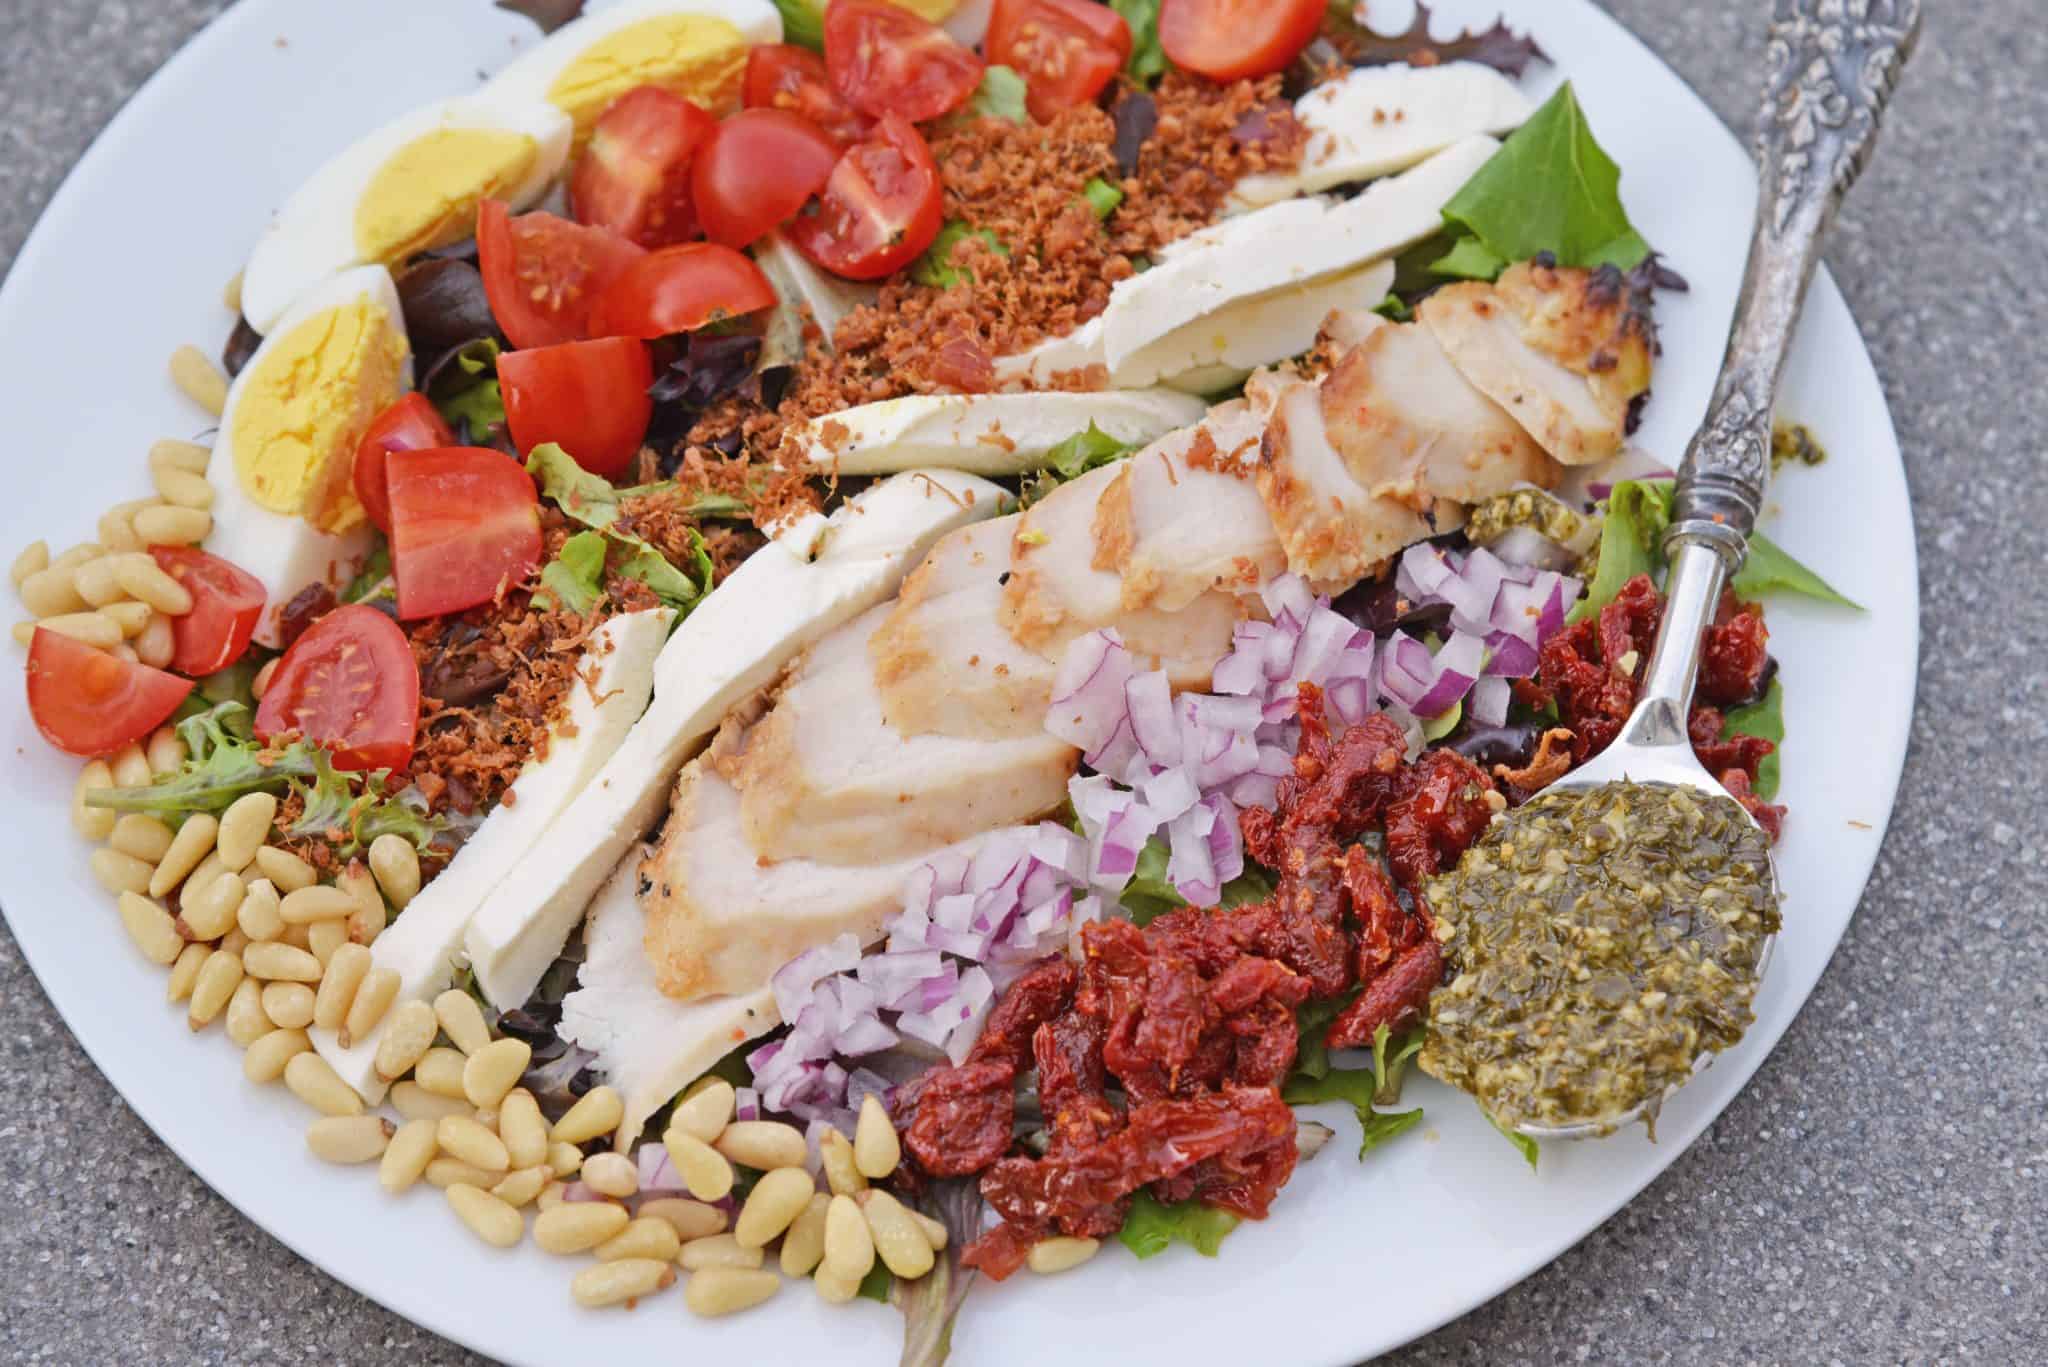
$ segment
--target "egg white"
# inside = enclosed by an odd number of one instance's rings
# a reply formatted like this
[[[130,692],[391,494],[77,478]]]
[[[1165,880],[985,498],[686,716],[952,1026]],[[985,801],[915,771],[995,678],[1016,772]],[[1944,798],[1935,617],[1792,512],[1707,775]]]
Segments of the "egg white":
[[[271,334],[287,311],[314,285],[364,262],[355,239],[356,204],[380,169],[402,148],[440,129],[476,128],[523,134],[533,139],[539,149],[532,169],[508,198],[515,210],[538,200],[562,169],[569,155],[573,130],[568,118],[544,100],[527,101],[490,93],[436,102],[413,111],[378,128],[323,165],[291,195],[261,236],[244,270],[241,292],[243,314],[259,333]]]
[[[784,31],[779,11],[767,0],[626,0],[569,22],[499,72],[485,88],[488,94],[522,101],[545,102],[557,78],[592,46],[620,30],[649,19],[674,14],[722,19],[734,26],[748,46],[781,43]]]

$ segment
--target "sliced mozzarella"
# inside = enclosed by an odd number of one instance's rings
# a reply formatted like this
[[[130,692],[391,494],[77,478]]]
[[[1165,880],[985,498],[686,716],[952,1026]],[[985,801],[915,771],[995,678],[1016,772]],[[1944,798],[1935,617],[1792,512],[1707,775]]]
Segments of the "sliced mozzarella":
[[[637,895],[638,866],[644,850],[636,845],[628,850],[590,906],[585,932],[587,951],[577,976],[578,987],[563,999],[559,1031],[563,1039],[596,1053],[595,1066],[623,1099],[623,1118],[616,1132],[616,1145],[623,1151],[639,1136],[649,1117],[733,1049],[781,1023],[772,992],[765,986],[747,994],[706,998],[685,1004],[662,994],[644,947],[646,920]]]
[[[1471,135],[1501,135],[1523,124],[1533,111],[1533,105],[1511,80],[1489,67],[1468,61],[1415,68],[1402,63],[1355,69],[1341,80],[1316,87],[1296,101],[1296,116],[1310,134],[1299,166],[1294,171],[1247,176],[1233,188],[1230,208],[1246,209],[1402,171]]]
[[[584,653],[584,677],[572,686],[567,714],[551,733],[546,755],[527,764],[500,805],[491,811],[441,874],[427,885],[372,947],[373,963],[399,973],[398,1002],[431,999],[451,983],[469,921],[521,854],[538,842],[619,747],[646,704],[652,688],[655,663],[674,615],[668,608],[656,608],[611,618],[594,634]],[[379,1098],[388,1082],[377,1075],[373,1063],[382,1028],[343,1049],[333,1031],[312,1030],[315,1046],[349,1085],[370,1100]]]
[[[842,319],[858,307],[873,303],[878,293],[877,287],[845,281],[819,269],[778,231],[765,238],[753,248],[755,259],[782,301],[805,307],[830,349],[834,330]]]
[[[1192,392],[1211,392],[1238,382],[1255,370],[1304,353],[1313,346],[1322,321],[1334,310],[1371,309],[1384,302],[1396,270],[1389,259],[1348,272],[1286,288],[1231,304],[1134,351],[1111,375],[1112,386],[1126,388],[1162,382]]]
[[[806,645],[894,594],[903,577],[944,532],[998,513],[1004,496],[1000,487],[970,475],[936,470],[905,473],[866,491],[835,513],[821,533],[772,541],[740,565],[682,624],[656,663],[655,700],[626,741],[581,797],[501,881],[471,925],[465,940],[479,986],[502,1009],[521,1005],[561,949],[603,879],[658,819],[669,787],[688,755],[735,705],[763,688]]]
[[[995,359],[994,370],[997,382],[1003,385],[1055,386],[1061,375],[1105,366],[1102,317],[1098,315],[1067,334],[1046,339],[1024,351]]]
[[[819,467],[850,475],[886,473],[934,465],[994,476],[1012,475],[1042,468],[1051,449],[1093,426],[1121,442],[1139,446],[1200,419],[1206,405],[1185,394],[1163,388],[1100,392],[999,393],[976,395],[915,395],[863,405],[811,421],[796,435],[809,460]]]

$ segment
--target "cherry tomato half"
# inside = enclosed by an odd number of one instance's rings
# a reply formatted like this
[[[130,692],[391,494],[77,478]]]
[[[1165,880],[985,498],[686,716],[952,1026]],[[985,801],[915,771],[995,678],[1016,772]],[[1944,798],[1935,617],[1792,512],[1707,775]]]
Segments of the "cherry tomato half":
[[[778,296],[758,266],[745,254],[717,243],[692,243],[661,249],[637,262],[615,280],[592,313],[592,325],[602,336],[649,339],[694,330],[712,322],[734,318],[774,306]]]
[[[261,581],[225,559],[189,547],[153,546],[149,551],[160,568],[183,585],[193,598],[192,610],[171,620],[174,646],[172,670],[196,678],[214,673],[234,663],[246,650],[263,611],[267,595]]]
[[[359,441],[352,469],[352,481],[355,493],[370,520],[381,532],[390,533],[390,517],[386,481],[386,463],[390,452],[428,449],[455,445],[455,434],[431,402],[423,393],[409,392],[384,410],[368,427]]]
[[[1285,69],[1316,35],[1328,8],[1324,0],[1162,0],[1158,20],[1159,39],[1168,58],[1176,65],[1220,81],[1261,76]]]
[[[826,182],[840,153],[840,145],[811,121],[782,109],[745,109],[724,120],[698,155],[692,169],[693,200],[706,234],[715,242],[734,248],[747,246],[789,218]]]
[[[540,211],[512,217],[503,202],[488,200],[480,207],[477,234],[479,263],[493,317],[515,347],[543,346],[586,338],[591,304],[618,273],[645,252],[607,228],[585,226]]]
[[[652,364],[646,344],[631,337],[615,337],[501,354],[498,373],[513,442],[522,455],[547,442],[559,443],[584,469],[608,477],[623,472],[638,452],[652,414]]]
[[[964,104],[981,82],[985,63],[944,29],[887,0],[832,0],[825,14],[823,38],[826,64],[835,89],[854,108],[878,118],[891,113],[915,123],[935,118]]]
[[[1090,0],[996,0],[984,46],[991,62],[1009,66],[1027,82],[1027,106],[1033,118],[1045,123],[1070,108],[1093,102],[1127,61],[1133,40],[1126,20],[1106,5]]]
[[[573,170],[568,186],[569,204],[578,223],[609,229],[642,247],[652,248],[692,240],[700,231],[692,203],[690,167],[700,147],[718,126],[715,118],[682,96],[655,85],[634,89],[611,106],[596,123],[591,140]]]
[[[791,222],[788,236],[813,262],[843,277],[859,280],[880,279],[911,263],[927,249],[942,227],[943,207],[939,173],[924,139],[907,120],[889,114],[869,138],[849,148],[839,160],[816,205]]]
[[[744,84],[744,105],[749,108],[771,108],[797,114],[817,126],[842,147],[866,135],[873,121],[849,105],[833,87],[823,58],[807,49],[790,44],[770,44],[750,49]]]
[[[31,716],[39,732],[56,748],[77,756],[104,756],[143,738],[173,714],[194,686],[190,680],[119,658],[48,629],[38,628],[33,633],[26,669],[26,690]]]
[[[335,608],[302,633],[281,658],[258,707],[254,733],[266,743],[289,732],[332,749],[334,766],[343,770],[402,769],[411,758],[419,720],[419,675],[405,632],[385,613],[361,603]],[[493,452],[501,464],[511,464],[503,455]]]
[[[456,447],[409,454],[390,465],[389,482],[393,516],[391,548],[399,618],[409,620],[462,610],[492,600],[503,586],[523,580],[539,564],[542,548],[537,494],[530,478],[515,460],[488,448]]]

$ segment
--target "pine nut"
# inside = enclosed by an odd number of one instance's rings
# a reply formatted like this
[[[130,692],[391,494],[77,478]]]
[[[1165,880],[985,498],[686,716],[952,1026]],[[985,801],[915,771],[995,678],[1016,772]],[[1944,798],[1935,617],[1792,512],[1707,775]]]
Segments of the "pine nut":
[[[827,1213],[832,1197],[826,1193],[814,1191],[783,1237],[779,1260],[782,1272],[789,1277],[806,1277],[816,1270],[822,1259]]]
[[[218,820],[207,813],[195,813],[187,817],[177,832],[170,848],[158,864],[149,882],[150,896],[162,897],[181,884],[213,849],[218,829]]]
[[[104,888],[117,895],[142,893],[148,888],[153,867],[144,861],[112,849],[94,850],[89,860],[91,870]]]
[[[261,1084],[275,1081],[282,1076],[290,1060],[310,1050],[311,1044],[303,1029],[279,1028],[268,1033],[249,1046],[243,1057],[244,1074],[248,1081]]]
[[[515,1168],[527,1168],[547,1164],[549,1142],[546,1122],[533,1095],[520,1087],[508,1093],[500,1104],[498,1130]]]
[[[221,416],[225,406],[227,383],[225,376],[206,354],[192,344],[183,344],[172,352],[169,362],[169,369],[172,380],[185,395],[216,418]]]
[[[152,472],[166,468],[182,470],[192,474],[205,475],[210,461],[211,449],[198,443],[168,438],[158,440],[152,444],[148,456],[148,463]]]
[[[51,559],[47,541],[39,539],[32,542],[17,554],[10,567],[10,581],[17,590],[29,576],[49,568]]]
[[[497,1106],[522,1076],[531,1061],[531,1046],[522,1040],[507,1038],[494,1041],[471,1054],[464,1065],[462,1083],[464,1093],[472,1104],[480,1108]]]
[[[534,1201],[537,1211],[544,1212],[566,1203],[568,1187],[564,1181],[552,1180],[546,1184]]]
[[[227,869],[238,874],[247,868],[267,839],[278,808],[278,798],[269,792],[251,792],[237,799],[220,815],[215,847]]]
[[[330,919],[311,923],[305,927],[307,949],[324,969],[330,963],[335,952],[348,941],[345,919]]]
[[[204,511],[210,509],[214,501],[214,492],[205,475],[170,467],[157,467],[151,471],[158,494],[179,511]],[[150,540],[143,522],[143,513],[138,513],[135,518],[136,529],[146,541]],[[143,512],[159,511],[152,508]]]
[[[441,1117],[452,1114],[467,1115],[471,1113],[466,1100],[438,1095],[420,1086],[416,1081],[404,1080],[394,1084],[388,1095],[388,1099],[395,1110],[406,1120],[425,1120],[437,1122]]]
[[[552,1179],[551,1171],[544,1165],[516,1168],[490,1189],[492,1194],[516,1208],[532,1203]]]
[[[605,1203],[582,1201],[566,1201],[541,1213],[535,1221],[534,1234],[536,1244],[546,1252],[562,1255],[581,1253],[596,1248],[625,1229],[630,1221],[629,1213],[621,1206]]]
[[[117,574],[122,554],[111,554],[85,563],[72,572],[72,581],[77,597],[87,605],[95,608],[122,600],[127,595],[119,582]]]
[[[906,1207],[906,1211],[918,1225],[935,1251],[942,1251],[947,1247],[950,1236],[946,1226],[940,1221],[914,1208]]]
[[[859,1205],[851,1197],[841,1194],[832,1197],[827,1209],[821,1271],[829,1270],[833,1277],[857,1285],[872,1270],[876,1254],[872,1233]]]
[[[313,1023],[316,997],[314,990],[305,984],[296,982],[271,982],[261,986],[261,996],[264,1012],[275,1025],[289,1029],[303,1029]],[[245,954],[245,969],[249,966]]]
[[[121,815],[115,823],[107,842],[112,848],[153,865],[168,853],[173,837],[172,829],[153,817],[138,812]]]
[[[87,611],[42,618],[35,624],[38,629],[50,631],[99,649],[109,649],[122,642],[120,628],[96,612]]]
[[[172,774],[183,765],[187,757],[186,747],[173,728],[167,726],[158,728],[151,736],[145,748],[145,753],[151,776]]]
[[[853,1143],[837,1128],[827,1128],[820,1132],[819,1145],[822,1169],[829,1189],[833,1194],[853,1196],[868,1188],[867,1180],[859,1171]]]
[[[146,604],[132,601],[121,601],[103,605],[98,609],[99,615],[113,622],[127,641],[134,641],[156,613]]]
[[[360,859],[352,859],[336,877],[335,886],[349,896],[353,906],[347,917],[348,938],[354,943],[365,945],[373,944],[387,924],[387,911],[383,897],[371,872]]]
[[[675,1108],[669,1122],[669,1128],[691,1135],[707,1143],[714,1142],[733,1118],[736,1089],[723,1079],[712,1078],[707,1085],[686,1096]]]
[[[203,542],[213,529],[213,516],[201,507],[172,505],[144,509],[133,515],[132,524],[139,539],[151,546],[191,546]],[[196,476],[177,475],[179,480],[197,480]]]
[[[486,1190],[502,1179],[498,1174],[490,1173],[454,1158],[444,1156],[432,1158],[422,1176],[431,1185],[444,1190],[458,1184],[466,1184]]]
[[[275,941],[251,944],[244,954],[245,969],[253,975],[268,982],[318,983],[322,976],[320,962],[309,952]]]
[[[306,1134],[308,1148],[318,1158],[334,1164],[359,1164],[382,1158],[397,1128],[386,1118],[370,1115],[324,1117],[313,1122]]]
[[[30,574],[16,588],[26,610],[39,619],[82,610],[89,605],[76,588],[76,570],[53,567]]]
[[[254,699],[260,701],[264,695],[282,657],[274,657],[259,668],[251,682],[251,694]]]
[[[765,1172],[776,1168],[803,1166],[809,1153],[802,1133],[790,1125],[771,1121],[737,1121],[728,1125],[715,1142],[714,1147],[734,1163]]]
[[[827,1266],[821,1264],[816,1270],[812,1283],[817,1294],[828,1304],[844,1304],[850,1302],[858,1293],[862,1279],[845,1278],[836,1274]]]
[[[502,1175],[511,1168],[505,1145],[499,1137],[473,1118],[460,1116],[447,1116],[438,1123],[437,1142],[442,1152],[484,1171]]]
[[[245,897],[244,883],[237,874],[224,871],[205,884],[195,885],[189,878],[181,898],[180,918],[196,938],[208,940],[218,939],[237,924],[239,909]]]
[[[244,951],[251,942],[247,935],[237,924],[219,939],[217,947],[239,955]]]
[[[60,571],[71,571],[86,563],[104,554],[104,548],[96,542],[85,542],[71,547],[54,557],[49,568]]]
[[[144,553],[109,557],[116,566],[115,577],[121,588],[133,597],[155,609],[173,617],[185,615],[191,612],[194,600],[189,590],[155,563],[154,559]]]
[[[583,1165],[581,1175],[584,1183],[599,1194],[622,1199],[637,1194],[639,1186],[637,1166],[633,1159],[619,1153],[605,1152],[588,1158]]]
[[[113,778],[113,786],[120,788],[130,788],[148,785],[154,777],[145,749],[141,744],[133,743],[120,749],[110,760]],[[185,824],[189,825],[194,818],[188,818]]]
[[[437,1154],[437,1122],[427,1119],[406,1119],[396,1130],[382,1156],[379,1169],[380,1184],[386,1192],[395,1195],[407,1190],[419,1181]]]
[[[889,1192],[871,1188],[861,1199],[860,1206],[872,1235],[877,1254],[894,1275],[905,1280],[915,1280],[930,1271],[935,1261],[933,1249],[916,1222],[910,1219],[906,1208]]]
[[[112,768],[103,760],[92,760],[83,767],[74,786],[71,810],[72,823],[77,833],[87,840],[95,842],[109,838],[118,821],[118,814],[112,810],[88,806],[84,800],[87,793],[113,786]]]
[[[582,1151],[575,1145],[560,1141],[550,1142],[548,1150],[548,1165],[558,1178],[571,1178],[579,1173],[583,1160]]]
[[[663,1142],[690,1195],[701,1201],[719,1201],[731,1192],[735,1178],[731,1162],[722,1154],[692,1135],[671,1130],[663,1137]]]
[[[492,1043],[480,1006],[470,994],[458,988],[451,988],[436,996],[434,1010],[442,1030],[464,1055],[475,1054]]]
[[[685,1242],[721,1233],[726,1229],[726,1214],[718,1207],[685,1198],[642,1199],[638,1207],[638,1216],[665,1220],[676,1232],[680,1240]]]
[[[218,859],[216,854],[210,851],[191,872],[182,881],[182,886],[196,891],[209,885],[227,870]]]
[[[689,1241],[683,1244],[677,1260],[684,1269],[693,1272],[711,1268],[759,1269],[763,1266],[764,1256],[761,1248],[743,1246],[728,1232]]]
[[[146,544],[134,529],[133,520],[140,511],[162,504],[159,497],[120,502],[102,514],[96,525],[97,533],[109,554],[126,554],[142,552],[146,549]]]
[[[317,881],[317,874],[312,865],[294,853],[275,846],[265,846],[257,850],[254,860],[258,869],[283,895],[314,885]]]
[[[246,886],[243,899],[236,913],[237,924],[252,941],[276,940],[284,934],[285,926],[281,914],[281,898],[275,887],[268,879],[258,878]]]
[[[427,1003],[414,1000],[397,1007],[379,1040],[374,1057],[374,1067],[379,1076],[389,1080],[401,1077],[413,1068],[431,1046],[438,1027],[431,1008]]]
[[[743,1245],[762,1247],[783,1234],[805,1209],[816,1189],[812,1175],[804,1167],[784,1167],[766,1173],[752,1189],[734,1224],[734,1236]]]
[[[421,885],[421,875],[417,851],[412,841],[395,833],[387,833],[377,837],[371,844],[368,854],[369,866],[383,894],[401,912],[417,894]]]
[[[117,659],[130,664],[139,664],[140,660],[133,647],[123,640],[110,648],[107,652]]]
[[[169,914],[160,906],[131,889],[120,893],[118,908],[123,925],[138,948],[150,961],[167,966],[173,964],[182,954],[186,946]]]
[[[1033,1245],[1027,1256],[1027,1264],[1033,1272],[1042,1275],[1050,1275],[1069,1270],[1086,1262],[1094,1256],[1100,1245],[1097,1239],[1060,1236],[1042,1240]]]
[[[614,1262],[626,1259],[648,1258],[671,1264],[680,1255],[681,1241],[675,1229],[667,1222],[658,1218],[642,1216],[631,1220],[623,1230],[597,1247],[593,1252],[600,1262]]]
[[[312,885],[282,894],[280,913],[286,924],[307,924],[346,917],[355,907],[354,899],[345,891],[330,885]]]
[[[629,1258],[604,1263],[584,1269],[572,1279],[571,1292],[578,1305],[584,1308],[600,1308],[631,1303],[672,1285],[675,1279],[675,1269],[669,1262],[640,1258]]]
[[[239,955],[231,951],[215,950],[209,954],[194,984],[188,1009],[188,1027],[195,1032],[205,1027],[226,1008],[244,980],[245,972]]]
[[[600,1085],[585,1093],[553,1126],[550,1137],[557,1143],[580,1144],[616,1130],[623,1117],[623,1105],[619,1092],[607,1085]],[[445,1014],[442,1019],[444,1030],[448,1028]],[[436,1007],[439,1015],[441,1002],[437,1000]]]
[[[286,1064],[283,1076],[287,1088],[308,1104],[328,1115],[341,1116],[361,1114],[364,1108],[362,1100],[338,1075],[328,1063],[316,1053],[303,1052],[293,1056]]]
[[[228,1002],[225,1026],[229,1038],[239,1047],[246,1048],[274,1028],[274,1023],[263,1009],[262,1000],[263,987],[258,981],[245,975],[238,983]]]
[[[702,1317],[716,1317],[734,1313],[759,1305],[772,1297],[780,1289],[781,1279],[773,1272],[727,1267],[712,1267],[691,1277],[685,1287],[685,1303],[692,1312]]]
[[[244,275],[243,271],[238,271],[226,282],[222,292],[222,302],[225,309],[232,314],[240,315]]]
[[[465,1224],[484,1242],[498,1248],[511,1248],[519,1242],[524,1232],[524,1220],[516,1209],[477,1186],[458,1182],[447,1188],[445,1194],[450,1204]]]
[[[174,657],[175,645],[171,619],[159,613],[152,613],[140,631],[132,640],[139,660],[152,668],[161,669],[168,667]]]
[[[314,1014],[314,1026],[327,1030],[338,1030],[346,1018],[351,1002],[371,966],[370,952],[361,946],[344,945],[334,955],[318,984]]]
[[[414,1079],[421,1087],[437,1095],[468,1102],[462,1084],[462,1075],[466,1061],[458,1051],[444,1047],[433,1047],[421,1058],[414,1068]]]
[[[344,1048],[351,1048],[355,1041],[367,1038],[383,1020],[402,985],[398,971],[387,966],[374,966],[368,973],[355,993],[338,1036],[338,1043]],[[360,948],[352,945],[343,948]]]
[[[203,965],[212,952],[208,945],[187,943],[172,963],[166,986],[166,1002],[173,1004],[184,1001],[189,997]]]

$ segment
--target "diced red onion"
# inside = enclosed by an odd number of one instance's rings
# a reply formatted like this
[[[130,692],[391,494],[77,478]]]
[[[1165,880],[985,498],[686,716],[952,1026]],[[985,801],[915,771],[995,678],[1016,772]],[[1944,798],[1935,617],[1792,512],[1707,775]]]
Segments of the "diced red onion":
[[[642,1193],[685,1191],[685,1184],[675,1168],[664,1143],[642,1143],[636,1154],[638,1166],[638,1190]]]
[[[1490,726],[1500,726],[1506,723],[1512,688],[1509,680],[1503,677],[1489,676],[1477,680],[1467,698],[1467,713],[1475,723]]]

